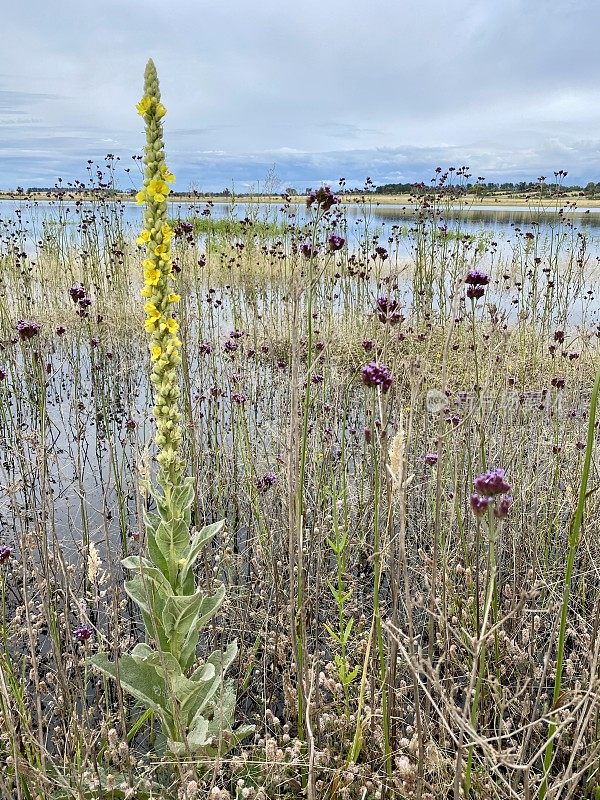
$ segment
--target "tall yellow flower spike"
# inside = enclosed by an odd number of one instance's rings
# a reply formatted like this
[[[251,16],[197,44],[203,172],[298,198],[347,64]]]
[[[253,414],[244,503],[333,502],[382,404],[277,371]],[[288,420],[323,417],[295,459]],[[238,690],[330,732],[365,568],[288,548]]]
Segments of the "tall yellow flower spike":
[[[154,413],[156,424],[157,459],[163,474],[173,486],[181,476],[183,467],[179,452],[182,435],[181,431],[177,371],[180,360],[181,342],[177,336],[179,325],[173,314],[173,303],[180,299],[171,289],[172,269],[170,251],[171,229],[166,220],[167,207],[166,202],[173,176],[165,163],[162,123],[166,110],[161,102],[157,75],[153,62],[149,60],[145,73],[144,96],[137,106],[138,111],[144,118],[146,126],[146,143],[144,159],[144,187],[137,195],[138,202],[145,202],[144,225],[137,242],[146,245],[146,257],[143,261],[144,281],[142,296],[148,300],[144,306],[146,314],[145,328],[149,336],[149,347],[152,364],[151,380],[154,392]]]

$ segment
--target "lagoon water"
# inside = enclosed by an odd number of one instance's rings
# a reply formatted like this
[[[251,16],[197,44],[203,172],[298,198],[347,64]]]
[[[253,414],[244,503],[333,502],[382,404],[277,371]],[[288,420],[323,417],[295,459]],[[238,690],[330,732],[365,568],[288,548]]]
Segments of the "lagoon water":
[[[552,240],[554,248],[559,244],[566,254],[585,244],[586,254],[594,258],[600,256],[600,209],[584,206],[573,208],[569,206],[560,216],[555,209],[518,206],[496,206],[491,204],[483,206],[445,209],[434,218],[429,218],[423,223],[426,228],[446,228],[455,236],[472,235],[481,246],[496,241],[498,251],[506,255],[529,233],[537,236],[540,247]],[[45,226],[52,222],[66,223],[66,229],[75,240],[78,227],[94,215],[101,233],[103,223],[118,222],[133,236],[141,224],[142,210],[134,201],[95,202],[55,201],[22,201],[0,202],[0,230],[11,231],[21,229],[32,243],[41,236]],[[343,211],[348,242],[351,247],[364,237],[367,228],[370,236],[378,234],[383,245],[389,237],[394,237],[401,254],[409,256],[411,249],[411,232],[418,223],[417,208],[409,204],[380,204],[373,198],[366,204],[347,204],[337,207]],[[168,205],[171,218],[188,219],[195,216],[209,216],[214,219],[226,218],[305,223],[311,218],[303,202],[285,207],[279,203],[248,202],[242,199],[237,202],[173,202]]]

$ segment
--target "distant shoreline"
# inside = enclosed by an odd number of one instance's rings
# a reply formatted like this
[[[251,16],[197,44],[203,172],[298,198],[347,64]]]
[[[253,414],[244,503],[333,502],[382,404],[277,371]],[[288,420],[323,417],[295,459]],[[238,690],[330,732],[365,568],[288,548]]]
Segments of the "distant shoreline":
[[[466,195],[459,199],[438,200],[437,204],[442,208],[447,206],[464,210],[495,206],[500,210],[505,206],[520,206],[533,209],[560,209],[572,204],[586,208],[600,208],[600,199],[591,199],[574,194],[541,198],[528,195],[492,195],[486,196]],[[52,193],[32,193],[0,192],[0,201],[45,202],[61,200],[68,202],[99,202],[116,201],[134,203],[135,199],[128,193],[118,193],[108,196],[93,192],[85,193],[72,192]],[[282,195],[245,195],[228,197],[220,195],[196,195],[188,194],[169,197],[169,203],[175,205],[185,203],[235,203],[239,205],[258,203],[283,203]],[[375,205],[415,205],[421,198],[406,194],[390,195],[371,193],[364,196],[358,194],[342,195],[341,200],[343,205],[356,205],[365,201]],[[306,196],[298,195],[289,197],[291,204],[306,205]]]

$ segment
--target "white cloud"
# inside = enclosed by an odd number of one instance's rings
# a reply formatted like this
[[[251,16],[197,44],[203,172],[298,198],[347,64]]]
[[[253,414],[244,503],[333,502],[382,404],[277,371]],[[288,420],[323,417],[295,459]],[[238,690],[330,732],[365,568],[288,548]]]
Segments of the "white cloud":
[[[597,179],[600,127],[600,64],[596,57],[596,34],[600,13],[596,0],[452,0],[420,0],[419,4],[371,0],[368,8],[341,0],[311,0],[283,6],[280,0],[225,0],[221,3],[200,3],[195,0],[96,0],[91,14],[78,0],[29,0],[4,11],[0,75],[0,169],[4,186],[32,182],[45,176],[84,177],[87,158],[100,159],[108,149],[122,156],[122,165],[142,146],[142,129],[133,107],[140,94],[146,57],[155,57],[169,114],[166,120],[167,149],[184,187],[190,179],[216,189],[235,181],[259,181],[275,162],[284,179],[302,184],[318,180],[323,171],[386,180],[400,173],[410,179],[426,179],[436,165],[469,164],[476,175],[518,177],[564,167],[576,179]]]

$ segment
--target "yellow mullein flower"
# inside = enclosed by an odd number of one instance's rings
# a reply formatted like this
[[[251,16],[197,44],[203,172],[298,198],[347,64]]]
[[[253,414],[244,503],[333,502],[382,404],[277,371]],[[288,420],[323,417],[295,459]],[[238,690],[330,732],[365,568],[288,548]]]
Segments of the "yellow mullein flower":
[[[146,95],[142,99],[136,106],[138,112],[142,117],[149,111],[151,107],[153,102],[152,98]]]
[[[152,345],[150,348],[151,359],[153,362],[157,360],[160,356],[162,352],[162,349],[160,345]]]
[[[146,229],[143,229],[140,233],[136,240],[137,244],[141,245],[147,243],[150,239],[150,235],[151,237],[150,231]]]
[[[163,238],[163,242],[168,242],[172,239],[173,233],[172,229],[168,223],[164,223],[161,228],[161,233]]]
[[[147,283],[151,286],[156,286],[160,279],[161,275],[160,270],[155,268],[146,270],[144,276]]]
[[[170,192],[170,190],[167,184],[164,180],[158,179],[152,179],[149,183],[146,189],[147,194],[155,197],[159,194],[165,196]]]
[[[154,288],[150,286],[146,285],[142,288],[141,293],[142,297],[146,298],[151,297],[154,293]]]
[[[175,180],[175,177],[170,171],[166,164],[163,164],[160,168],[160,174],[164,181],[171,183]]]
[[[181,296],[179,294],[175,293],[170,293],[167,298],[168,302],[171,303],[176,303],[180,301],[181,300]]]
[[[161,118],[166,114],[166,109],[164,105],[160,102],[158,102],[156,106],[155,111],[156,117],[160,119]]]
[[[147,315],[148,319],[155,321],[161,317],[161,312],[156,308],[155,303],[149,302],[144,305],[144,309]]]
[[[139,206],[140,205],[144,203],[146,199],[146,193],[144,190],[140,190],[136,195],[136,202]]]
[[[154,254],[160,259],[165,260],[165,256],[169,253],[169,248],[168,244],[164,243],[157,246],[154,250]]]
[[[142,265],[145,271],[146,270],[155,268],[156,265],[154,260],[149,258],[147,258],[143,260]]]
[[[179,324],[176,319],[171,318],[160,324],[161,330],[167,330],[171,335],[175,335],[179,329]]]

